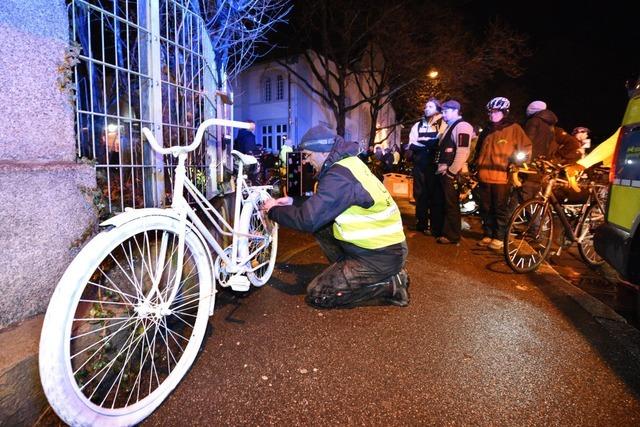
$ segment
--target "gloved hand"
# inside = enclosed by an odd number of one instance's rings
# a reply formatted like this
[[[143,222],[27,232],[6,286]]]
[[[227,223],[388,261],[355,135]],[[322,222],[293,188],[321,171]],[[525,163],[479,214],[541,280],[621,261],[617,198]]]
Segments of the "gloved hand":
[[[566,175],[570,186],[575,192],[580,192],[581,190],[577,183],[577,180],[581,174],[585,170],[584,166],[577,163],[567,165],[564,169]]]
[[[569,178],[576,178],[580,176],[585,169],[583,165],[576,163],[568,165],[564,168],[566,176]]]

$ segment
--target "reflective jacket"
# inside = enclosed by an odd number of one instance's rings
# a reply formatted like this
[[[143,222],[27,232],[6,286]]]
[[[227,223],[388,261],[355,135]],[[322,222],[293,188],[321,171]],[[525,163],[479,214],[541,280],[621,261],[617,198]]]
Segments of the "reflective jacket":
[[[333,227],[333,223],[343,214],[352,209],[342,222],[349,222],[352,214],[361,214],[361,222],[375,222],[379,219],[368,214],[380,212],[376,204],[382,197],[374,190],[370,190],[374,181],[382,188],[382,184],[374,177],[369,175],[368,168],[356,155],[358,148],[357,143],[351,143],[336,137],[337,141],[318,175],[317,192],[303,203],[289,206],[275,206],[269,212],[269,217],[284,226],[303,231],[315,232],[324,227]],[[406,245],[404,235],[401,230],[398,234],[390,233],[396,237],[376,239],[365,242],[365,246],[357,246],[363,242],[357,234],[353,240],[337,240],[348,256],[356,257],[375,266],[378,259],[375,254],[402,253],[402,247]],[[355,222],[346,226],[348,231],[353,230]],[[400,223],[400,216],[393,213],[392,217]],[[387,220],[383,219],[383,224],[392,225]],[[390,199],[388,207],[395,206]],[[380,246],[392,241],[400,242]],[[368,179],[361,179],[361,175],[366,175]],[[379,249],[370,249],[372,246]]]
[[[403,242],[405,238],[402,227],[401,215],[397,205],[386,188],[357,157],[347,157],[336,164],[347,168],[373,199],[374,204],[367,208],[361,206],[353,205],[336,217],[333,226],[333,234],[336,239],[348,242],[360,247],[368,249],[376,249]]]

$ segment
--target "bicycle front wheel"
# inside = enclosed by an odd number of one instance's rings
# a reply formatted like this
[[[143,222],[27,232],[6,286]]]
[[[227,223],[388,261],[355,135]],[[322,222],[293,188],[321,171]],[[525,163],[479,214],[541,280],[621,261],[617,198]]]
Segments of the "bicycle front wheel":
[[[543,200],[537,199],[531,199],[519,205],[512,215],[508,223],[504,243],[504,255],[507,263],[512,270],[517,273],[523,273],[536,270],[546,258],[552,245],[553,223],[551,208],[545,205]]]
[[[588,208],[580,224],[578,234],[582,239],[578,245],[578,249],[581,256],[586,263],[591,266],[597,266],[604,263],[604,259],[599,256],[595,250],[593,239],[594,232],[597,227],[604,223],[604,215],[599,205],[595,204]]]
[[[206,330],[210,305],[212,301],[212,277],[208,251],[197,235],[187,227],[181,274],[176,286],[179,246],[180,222],[172,218],[163,216],[151,216],[129,222],[101,233],[89,242],[69,266],[54,292],[45,317],[40,342],[40,375],[44,391],[55,412],[69,425],[132,425],[141,421],[160,405],[183,377],[195,359]]]
[[[250,257],[250,264],[247,276],[250,281],[253,285],[258,287],[267,283],[274,269],[277,252],[278,234],[278,225],[268,218],[267,214],[260,209],[262,201],[258,200],[245,204],[242,210],[239,222],[239,231],[250,236],[248,237],[242,236],[238,239],[239,247],[238,253],[241,258]],[[265,193],[263,197],[270,197]]]

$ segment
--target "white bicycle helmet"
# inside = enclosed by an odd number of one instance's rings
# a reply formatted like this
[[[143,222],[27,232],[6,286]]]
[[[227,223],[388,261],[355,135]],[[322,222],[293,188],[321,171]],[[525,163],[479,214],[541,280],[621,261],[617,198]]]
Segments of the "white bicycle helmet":
[[[492,99],[491,99],[486,106],[486,107],[488,111],[495,110],[509,110],[510,106],[510,102],[507,98],[503,97],[496,97]]]

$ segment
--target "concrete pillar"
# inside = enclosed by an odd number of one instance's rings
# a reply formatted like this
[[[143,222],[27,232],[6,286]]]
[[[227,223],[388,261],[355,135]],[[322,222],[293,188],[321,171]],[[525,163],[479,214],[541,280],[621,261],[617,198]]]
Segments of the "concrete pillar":
[[[37,343],[38,328],[28,326],[34,321],[26,321],[22,332],[15,331],[25,319],[44,312],[55,285],[85,240],[93,234],[96,222],[96,214],[92,200],[92,192],[96,182],[92,164],[77,162],[75,152],[74,105],[60,88],[60,67],[69,44],[69,25],[65,0],[1,0],[0,5],[0,267],[0,328],[13,327],[0,331],[30,338],[30,343]],[[0,425],[31,425],[45,405],[37,376],[37,352],[33,344],[19,351],[10,344],[1,350],[7,356],[10,351],[14,357],[3,357],[0,362],[9,361],[0,366],[0,383],[7,393],[0,394]]]

